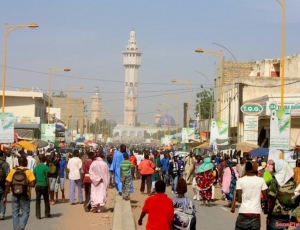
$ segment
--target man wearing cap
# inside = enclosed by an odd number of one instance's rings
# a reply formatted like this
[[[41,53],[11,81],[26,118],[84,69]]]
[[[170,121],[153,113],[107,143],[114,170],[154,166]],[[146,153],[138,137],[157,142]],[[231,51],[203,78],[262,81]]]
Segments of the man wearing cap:
[[[236,221],[236,230],[251,229],[255,229],[259,230],[261,226],[261,220],[260,215],[262,211],[261,202],[267,200],[267,190],[268,188],[263,178],[257,176],[258,166],[257,162],[253,161],[247,161],[245,165],[245,175],[237,181],[236,185],[237,197],[237,201],[242,204],[239,209],[239,214]],[[263,197],[261,200],[261,191],[263,193]]]

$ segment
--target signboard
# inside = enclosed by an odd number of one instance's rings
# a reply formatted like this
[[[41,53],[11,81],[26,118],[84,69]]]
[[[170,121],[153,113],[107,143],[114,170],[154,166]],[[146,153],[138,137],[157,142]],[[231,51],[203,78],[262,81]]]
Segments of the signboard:
[[[258,116],[244,116],[244,141],[250,143],[256,144],[257,146],[258,134]]]
[[[198,124],[197,120],[190,120],[190,125],[189,126],[190,128],[194,128],[196,131],[197,127],[197,123]]]
[[[245,104],[240,107],[242,108],[240,108],[243,113],[249,115],[256,115],[260,114],[263,110],[263,108],[260,104],[256,103],[252,102],[254,103],[245,103]]]
[[[284,109],[290,111],[290,115],[293,116],[300,116],[300,103],[285,103],[284,105]],[[266,115],[270,115],[272,110],[277,110],[281,109],[280,103],[275,102],[271,102],[267,101],[266,111]]]
[[[273,110],[271,111],[270,120],[270,148],[286,150],[290,150],[290,131],[291,119],[291,115],[289,110],[280,110],[276,109],[278,110]]]
[[[190,139],[194,139],[195,137],[195,129],[193,128],[182,128],[182,143],[189,143],[188,139],[189,140]]]
[[[21,116],[15,116],[14,119],[15,123],[34,123],[39,124],[40,122],[40,117],[33,117],[25,116],[19,117]]]
[[[53,143],[55,142],[55,138],[56,124],[41,124],[41,139],[47,142],[50,141]]]
[[[14,141],[14,117],[12,113],[0,113],[0,143],[13,143]]]
[[[228,139],[228,122],[226,121],[213,121],[215,120],[211,121],[210,136],[210,144],[218,139],[223,140]],[[228,141],[226,141],[220,144],[221,145],[228,145]]]

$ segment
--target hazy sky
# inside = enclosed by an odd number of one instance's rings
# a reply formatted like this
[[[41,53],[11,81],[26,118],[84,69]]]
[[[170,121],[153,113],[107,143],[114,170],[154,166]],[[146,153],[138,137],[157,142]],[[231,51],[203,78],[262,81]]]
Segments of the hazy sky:
[[[217,59],[213,56],[208,54],[198,54],[194,52],[195,48],[200,47],[207,50],[214,50],[218,51],[222,48],[211,43],[216,42],[230,49],[239,61],[253,61],[268,58],[277,58],[281,56],[281,8],[276,0],[193,0],[186,1],[172,0],[113,0],[109,1],[99,0],[88,0],[84,1],[70,0],[56,0],[48,1],[32,0],[30,1],[2,1],[0,7],[0,42],[3,43],[3,28],[5,21],[10,25],[25,24],[33,22],[38,23],[40,27],[36,29],[19,29],[11,33],[8,38],[7,53],[7,66],[23,70],[7,68],[7,90],[13,90],[18,87],[36,87],[47,93],[49,68],[71,68],[71,72],[59,74],[71,77],[53,76],[52,89],[56,91],[66,91],[69,86],[85,86],[84,90],[72,92],[72,97],[89,98],[95,86],[99,86],[102,98],[102,108],[108,112],[118,123],[123,124],[124,96],[124,71],[122,53],[128,42],[130,29],[134,29],[137,34],[137,42],[142,54],[142,64],[140,68],[139,83],[138,121],[152,123],[157,109],[165,109],[159,102],[176,104],[174,99],[160,96],[165,92],[180,92],[180,105],[187,100],[186,87],[183,85],[171,83],[172,78],[191,81],[192,95],[192,107],[195,107],[196,93],[201,84],[208,88],[210,83],[194,70],[202,72],[213,82],[216,72]],[[299,13],[300,5],[300,0],[287,0],[286,56],[300,52],[300,17]],[[233,60],[229,53],[224,51],[224,60]],[[0,46],[0,58],[3,52],[2,44]],[[169,112],[175,117],[175,109]],[[90,105],[89,99],[86,104]]]

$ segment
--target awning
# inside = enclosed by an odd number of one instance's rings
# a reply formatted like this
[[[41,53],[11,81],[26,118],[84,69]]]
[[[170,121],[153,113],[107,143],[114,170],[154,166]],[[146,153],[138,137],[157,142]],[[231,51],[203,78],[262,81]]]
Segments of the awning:
[[[241,142],[243,143],[232,144],[235,145],[235,149],[239,151],[239,150],[243,151],[247,151],[247,152],[252,150],[255,149],[259,148],[259,146],[251,143],[245,142]]]
[[[19,139],[28,140],[33,140],[34,138],[34,130],[24,129],[14,129],[15,133],[17,133]]]
[[[196,149],[200,148],[209,147],[209,142],[205,142],[193,148],[198,148]]]
[[[17,129],[39,129],[40,127],[40,125],[36,123],[14,123],[14,128]]]

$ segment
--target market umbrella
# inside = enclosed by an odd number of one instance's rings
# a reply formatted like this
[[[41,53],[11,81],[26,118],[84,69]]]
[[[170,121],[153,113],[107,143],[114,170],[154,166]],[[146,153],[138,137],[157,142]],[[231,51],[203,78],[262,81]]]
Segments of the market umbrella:
[[[17,142],[14,146],[16,148],[23,148],[27,150],[31,150],[32,151],[36,149],[36,145],[33,144],[27,141],[21,141]]]
[[[268,156],[269,152],[269,149],[267,148],[258,148],[256,149],[255,149],[249,152],[250,155],[253,156],[259,157],[264,156]]]
[[[45,141],[40,139],[37,139],[31,142],[31,143],[37,146],[37,148],[44,148],[48,146],[48,142]]]
[[[235,148],[238,152],[239,150],[244,151],[249,151],[259,148],[259,146],[258,145],[247,142],[243,142],[241,143],[233,144],[237,147]]]

